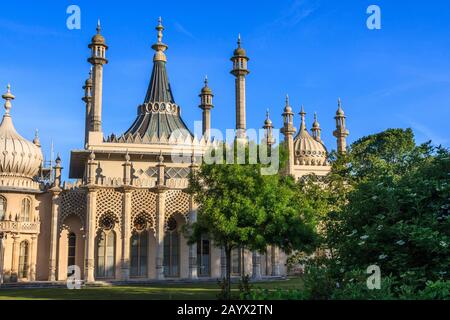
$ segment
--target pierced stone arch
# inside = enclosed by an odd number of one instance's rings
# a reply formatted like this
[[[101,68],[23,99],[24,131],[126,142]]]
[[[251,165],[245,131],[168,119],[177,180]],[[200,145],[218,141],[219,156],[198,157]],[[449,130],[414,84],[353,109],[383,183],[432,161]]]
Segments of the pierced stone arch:
[[[172,190],[168,192],[166,198],[165,226],[167,227],[167,223],[169,218],[177,214],[181,215],[184,219],[186,223],[189,221],[190,201],[191,201],[190,196],[186,193],[180,190]]]
[[[67,223],[66,222],[69,218],[74,217],[78,219],[79,219],[81,227],[84,231],[85,227],[84,222],[80,217],[79,215],[73,214],[69,214],[64,216],[63,220],[60,220],[59,227],[59,234],[61,235],[64,230],[69,232],[74,231],[71,226]]]
[[[80,218],[83,228],[85,227],[86,215],[86,193],[82,190],[69,190],[63,192],[60,197],[60,210],[59,217],[60,227],[60,231],[62,230],[64,222],[66,218],[72,215],[76,215]]]
[[[142,213],[135,215],[133,219],[132,220],[131,229],[132,227],[132,232],[141,232],[146,230],[150,230],[156,233],[156,220],[154,216],[149,214],[146,212],[142,212]]]
[[[97,196],[96,221],[97,221],[96,226],[98,229],[100,219],[105,215],[110,216],[114,216],[114,220],[120,231],[122,226],[122,221],[120,217],[122,217],[122,211],[123,197],[122,193],[118,192],[113,189],[103,189],[98,192]]]
[[[147,229],[151,230],[156,231],[156,194],[147,190],[136,190],[132,192],[131,205],[131,227],[132,231],[136,231],[135,224],[138,218],[145,221]]]
[[[98,217],[96,225],[96,229],[99,231],[103,231],[103,230],[107,231],[112,230],[120,230],[121,227],[120,220],[117,214],[113,213],[115,212],[108,211],[108,212],[98,215]]]

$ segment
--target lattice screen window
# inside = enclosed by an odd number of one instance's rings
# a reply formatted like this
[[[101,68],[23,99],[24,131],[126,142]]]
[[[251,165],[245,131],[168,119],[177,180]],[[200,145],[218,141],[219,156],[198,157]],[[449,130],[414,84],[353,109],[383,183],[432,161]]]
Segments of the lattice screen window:
[[[75,215],[79,217],[81,221],[83,227],[85,226],[86,214],[86,194],[84,190],[69,190],[63,192],[60,197],[60,218],[59,216],[60,226],[62,227],[66,218],[71,215]]]
[[[172,190],[168,192],[166,198],[166,212],[165,219],[167,224],[168,219],[173,215],[177,213],[182,214],[187,223],[189,214],[190,206],[190,195],[180,190]]]
[[[131,209],[132,229],[138,217],[144,218],[148,224],[147,228],[155,230],[156,226],[156,194],[151,192],[148,190],[135,190],[132,194],[131,205]]]
[[[107,213],[113,214],[118,217],[122,217],[122,207],[123,197],[122,193],[118,192],[113,189],[103,189],[98,191],[97,198],[97,206],[96,210],[97,216],[97,227],[98,225],[98,218],[100,218],[102,214]],[[121,225],[121,219],[117,222]]]

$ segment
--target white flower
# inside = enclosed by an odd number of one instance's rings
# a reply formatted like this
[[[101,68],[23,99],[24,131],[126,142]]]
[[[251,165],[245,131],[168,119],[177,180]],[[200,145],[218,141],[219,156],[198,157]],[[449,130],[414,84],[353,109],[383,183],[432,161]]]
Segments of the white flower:
[[[400,246],[401,246],[405,245],[405,241],[401,240],[400,240],[395,243]]]
[[[385,260],[388,256],[384,254],[381,255],[377,258],[380,260]]]
[[[343,269],[342,267],[340,270],[341,273],[344,273],[345,271],[344,267]]]
[[[362,240],[366,240],[370,237],[367,235],[365,235],[359,238]]]
[[[365,241],[362,241],[358,243],[359,246],[363,246],[365,243]]]
[[[377,196],[373,196],[372,199],[373,201],[374,199],[374,201],[378,199],[378,197]]]
[[[441,241],[440,243],[441,247],[446,248],[447,248],[448,245],[447,244],[445,241]]]
[[[379,225],[377,228],[378,231],[381,231],[383,229],[383,225]]]

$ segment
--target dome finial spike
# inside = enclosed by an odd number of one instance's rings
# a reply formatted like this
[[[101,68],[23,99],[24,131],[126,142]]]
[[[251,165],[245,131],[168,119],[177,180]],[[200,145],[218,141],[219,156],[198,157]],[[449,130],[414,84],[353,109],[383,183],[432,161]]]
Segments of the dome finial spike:
[[[101,22],[99,17],[98,21],[96,31],[97,29],[97,34],[100,34],[101,30]]]
[[[270,112],[269,108],[267,108],[266,113],[266,119],[269,120],[270,120]]]
[[[11,100],[15,100],[15,96],[11,94],[11,87],[9,83],[7,86],[7,91],[2,97],[5,101],[4,107],[5,109],[5,115],[9,115],[11,107],[12,107]]]
[[[289,101],[289,96],[290,95],[286,94],[286,106],[288,106],[290,102]]]
[[[238,48],[241,48],[241,35],[239,32],[238,36],[238,40],[237,45],[238,43]]]
[[[204,84],[205,82],[205,87],[209,86],[208,85],[208,77],[209,76],[205,75]]]

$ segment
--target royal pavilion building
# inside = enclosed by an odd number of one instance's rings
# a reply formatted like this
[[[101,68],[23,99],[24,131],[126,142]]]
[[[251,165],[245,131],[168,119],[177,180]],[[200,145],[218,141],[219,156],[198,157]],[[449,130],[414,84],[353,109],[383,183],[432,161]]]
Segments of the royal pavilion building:
[[[13,89],[9,85],[3,97],[5,110],[0,127],[0,272],[2,282],[65,281],[76,265],[79,269],[81,278],[89,283],[99,281],[141,281],[173,279],[217,279],[225,276],[225,252],[206,236],[197,243],[190,246],[182,230],[184,225],[196,221],[196,204],[186,191],[189,173],[197,169],[204,153],[219,144],[209,136],[214,95],[206,80],[200,92],[200,108],[202,113],[203,137],[196,138],[181,117],[181,108],[176,102],[166,70],[168,46],[163,43],[163,27],[160,19],[157,28],[157,41],[152,47],[155,52],[149,86],[143,103],[137,107],[137,115],[126,132],[105,136],[102,129],[103,68],[107,65],[107,44],[98,25],[96,34],[89,45],[91,70],[90,75],[84,85],[85,123],[84,149],[71,151],[69,173],[70,183],[62,181],[63,166],[58,156],[50,168],[46,167],[38,134],[29,142],[14,129]],[[286,173],[298,178],[310,174],[325,176],[331,169],[327,159],[328,152],[321,138],[321,129],[316,115],[311,130],[307,128],[305,110],[301,108],[299,130],[295,128],[293,110],[287,97],[282,115],[284,142],[289,152],[289,160]],[[250,275],[255,279],[287,275],[286,255],[276,247],[268,247],[265,253],[251,252],[245,249],[234,249],[232,256],[232,276]],[[236,114],[237,139],[246,139],[246,81],[249,59],[239,40],[232,57],[232,74],[235,78]],[[339,152],[345,152],[348,133],[344,112],[339,101],[334,134]],[[264,124],[268,144],[272,142],[273,124],[268,115]],[[183,162],[173,161],[172,154],[186,151],[193,156]]]

